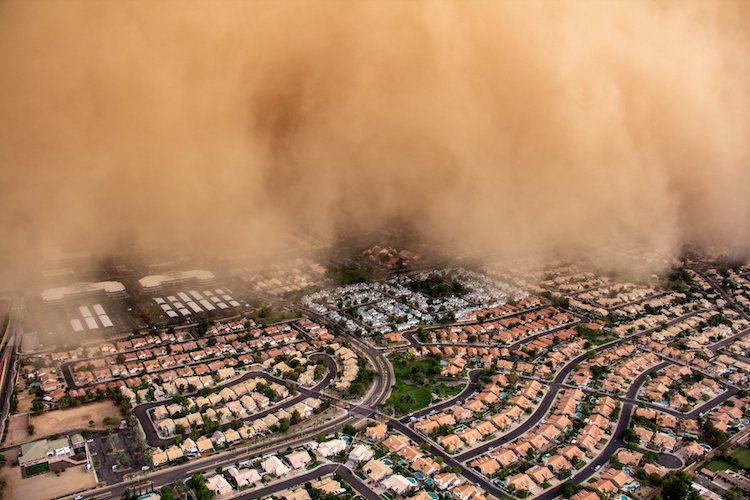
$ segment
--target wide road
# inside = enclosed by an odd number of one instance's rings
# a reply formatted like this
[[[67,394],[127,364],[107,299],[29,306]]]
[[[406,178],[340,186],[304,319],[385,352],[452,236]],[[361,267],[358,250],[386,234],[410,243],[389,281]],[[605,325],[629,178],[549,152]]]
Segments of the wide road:
[[[238,461],[258,456],[271,454],[307,443],[316,435],[329,433],[353,421],[351,417],[344,415],[335,418],[318,427],[303,430],[285,435],[279,435],[279,438],[270,442],[255,445],[239,447],[227,452],[205,457],[180,465],[174,466],[144,474],[116,484],[86,491],[81,493],[85,498],[112,496],[118,499],[128,488],[150,480],[155,489],[180,481],[196,473],[211,473],[219,466],[225,467],[232,466]]]

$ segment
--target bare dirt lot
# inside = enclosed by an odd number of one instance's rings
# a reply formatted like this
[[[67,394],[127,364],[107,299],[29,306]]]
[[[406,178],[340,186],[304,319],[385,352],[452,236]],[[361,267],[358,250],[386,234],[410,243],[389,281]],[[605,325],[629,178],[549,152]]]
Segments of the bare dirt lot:
[[[44,436],[54,434],[61,434],[78,429],[84,429],[101,430],[105,428],[102,422],[105,417],[115,417],[119,423],[120,415],[120,410],[110,399],[73,408],[42,413],[31,417],[31,423],[35,428],[34,436]],[[94,425],[89,427],[89,420],[94,420]]]
[[[11,467],[6,465],[0,472],[0,477],[6,481],[6,485],[3,495],[3,499],[24,500],[43,500],[68,495],[94,487],[96,483],[92,472],[86,472],[83,466],[75,466],[58,473],[50,472],[29,478],[23,479],[20,467]]]
[[[9,418],[6,437],[4,444],[9,446],[15,444],[25,442],[31,439],[28,435],[27,426],[28,428],[28,415],[23,414],[21,415],[14,415]]]

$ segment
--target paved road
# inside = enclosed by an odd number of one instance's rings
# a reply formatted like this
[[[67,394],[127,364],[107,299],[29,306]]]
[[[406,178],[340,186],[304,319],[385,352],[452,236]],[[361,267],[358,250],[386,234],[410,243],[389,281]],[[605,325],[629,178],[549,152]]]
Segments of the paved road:
[[[145,481],[152,481],[155,489],[161,488],[162,486],[178,482],[195,473],[212,473],[217,466],[228,467],[241,460],[269,454],[308,443],[314,436],[322,433],[326,434],[352,421],[349,416],[342,416],[332,419],[321,427],[311,429],[307,429],[281,436],[276,440],[252,446],[240,447],[230,451],[205,457],[185,464],[166,468],[115,484],[81,493],[85,498],[111,496],[118,498],[129,488]]]
[[[445,465],[457,467],[466,478],[483,488],[489,493],[499,498],[507,496],[503,491],[473,470],[463,464],[455,457],[449,455],[441,448],[437,446],[430,440],[428,440],[409,427],[394,419],[389,421],[390,426],[408,437],[415,442],[421,444],[426,444],[434,455],[442,457]]]
[[[526,431],[538,422],[548,411],[558,391],[575,365],[585,360],[585,355],[580,355],[567,363],[556,375],[538,408],[522,425],[523,430],[513,429],[514,437],[503,436],[476,449],[453,458],[399,420],[389,419],[392,426],[417,443],[426,443],[435,455],[443,457],[446,465],[458,467],[466,478],[483,488],[490,494],[500,497],[506,496],[502,490],[458,460],[469,460],[501,442],[507,442]],[[233,463],[236,459],[261,455],[301,444],[309,440],[312,434],[303,431],[273,442],[246,448],[242,448],[213,457],[209,457],[207,462],[200,461],[166,469],[147,476],[157,486],[171,483],[197,471],[214,469],[216,465]],[[376,414],[375,408],[386,399],[394,379],[392,368],[383,358],[378,349],[351,336],[352,343],[362,350],[381,375],[363,402],[350,408],[348,415],[333,420],[322,429],[315,429],[315,433],[326,432]],[[618,424],[613,434],[614,438],[604,449],[599,456],[571,479],[578,484],[594,473],[594,468],[607,460],[611,452],[624,445],[622,435],[628,425],[635,403],[624,402]],[[629,342],[638,337],[652,333],[654,327],[594,348],[598,352]],[[628,391],[628,397],[635,399],[639,387],[646,375],[642,374]],[[118,484],[105,490],[122,493],[127,485],[136,483],[132,481]],[[696,311],[673,320],[669,324],[677,323],[702,311]],[[462,394],[470,394],[473,390],[471,377]],[[326,319],[311,311],[310,316],[326,324]],[[542,498],[552,498],[554,490],[543,493]],[[101,495],[102,489],[92,491],[85,496]],[[429,412],[435,408],[428,408],[419,412]],[[435,406],[441,407],[447,401]],[[273,445],[282,440],[283,444]]]
[[[730,305],[745,319],[750,320],[750,316],[745,312],[744,308],[737,303],[732,295],[729,294],[719,285],[711,278],[702,272],[698,273],[707,281],[709,285],[716,290],[719,295],[723,298],[726,303]]]
[[[523,434],[536,425],[548,411],[555,399],[559,390],[564,387],[564,381],[577,365],[586,360],[586,352],[572,359],[557,372],[552,382],[548,384],[548,390],[537,408],[528,419],[508,433],[494,440],[486,442],[479,446],[458,456],[461,461],[469,460],[486,452],[490,449],[509,442]],[[597,352],[601,352],[624,343],[631,343],[633,339],[650,333],[657,328],[651,328],[598,346],[593,349]],[[691,313],[673,321],[678,322],[697,313]]]
[[[595,473],[598,466],[601,466],[608,461],[610,456],[618,449],[627,445],[622,438],[625,430],[628,428],[631,417],[635,407],[633,403],[627,402],[623,403],[617,424],[610,440],[594,459],[567,481],[579,484],[584,482]],[[668,365],[667,361],[654,366],[640,374],[633,382],[630,386],[627,395],[631,399],[635,399],[640,388],[647,377],[652,373]],[[560,488],[559,486],[549,489],[537,497],[538,500],[550,500],[558,496]]]
[[[559,390],[565,386],[564,381],[576,365],[586,360],[586,353],[572,359],[558,371],[554,379],[548,383],[548,390],[537,408],[528,419],[511,431],[495,439],[454,457],[447,454],[439,447],[401,422],[391,419],[391,425],[417,443],[426,443],[434,455],[443,457],[445,464],[460,468],[463,475],[485,489],[488,493],[500,497],[507,496],[504,492],[471,469],[462,464],[496,447],[505,444],[522,435],[537,424],[546,414],[554,401]],[[596,458],[570,480],[578,484],[591,476],[595,471],[596,466],[604,463],[615,450],[625,445],[622,436],[629,423],[634,407],[634,403],[624,401],[618,423],[613,433],[613,438]],[[661,327],[653,327],[593,348],[598,353],[626,343],[631,343],[634,339],[651,333]],[[635,401],[639,389],[646,377],[651,373],[670,364],[666,361],[656,365],[637,377],[631,385],[626,397]],[[701,311],[695,311],[672,320],[667,324],[674,324],[697,314]],[[543,493],[543,498],[552,498],[557,495],[557,489]]]
[[[319,467],[303,475],[279,482],[272,485],[257,489],[243,495],[236,497],[241,500],[248,500],[265,497],[286,489],[293,488],[306,482],[314,480],[325,475],[335,473],[341,476],[347,482],[361,495],[368,500],[379,500],[380,496],[374,492],[348,468],[342,464],[327,464]]]
[[[135,479],[83,493],[85,497],[99,497],[109,494],[119,498],[129,486],[133,486],[144,480],[152,481],[155,488],[171,484],[197,472],[211,472],[217,465],[228,466],[239,460],[272,453],[307,443],[314,435],[327,434],[349,423],[355,423],[374,414],[374,409],[387,398],[395,378],[391,365],[386,361],[378,350],[358,339],[351,337],[351,342],[362,351],[379,373],[373,386],[359,404],[350,409],[346,415],[332,419],[322,426],[311,429],[304,429],[279,438],[269,443],[264,443],[253,446],[243,447],[178,466],[172,467],[149,473],[141,479]],[[318,318],[324,324],[328,324],[327,320],[316,314],[309,314],[313,318]],[[327,384],[326,378],[315,389],[323,387]],[[333,371],[329,370],[329,376]]]
[[[707,347],[714,355],[718,353],[718,351],[730,344],[743,337],[750,334],[750,328],[748,328],[728,337],[717,342]]]
[[[466,399],[475,392],[481,371],[480,369],[474,369],[468,372],[468,382],[464,389],[459,394],[448,400],[412,413],[401,418],[399,421],[405,424],[409,422],[411,418],[418,419],[431,413],[440,411]]]

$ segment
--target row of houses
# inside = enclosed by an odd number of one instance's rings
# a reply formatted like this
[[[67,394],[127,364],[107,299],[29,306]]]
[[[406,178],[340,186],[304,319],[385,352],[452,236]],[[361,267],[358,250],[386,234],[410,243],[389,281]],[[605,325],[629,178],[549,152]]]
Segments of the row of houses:
[[[415,474],[431,481],[441,490],[451,491],[453,497],[462,500],[482,500],[486,498],[483,492],[462,477],[452,472],[441,473],[443,466],[431,456],[423,451],[410,440],[401,434],[395,433],[387,434],[387,428],[383,423],[376,426],[367,428],[366,433],[369,438],[379,442],[381,447],[388,452],[389,459],[385,457],[377,458],[370,458],[373,452],[363,455],[367,461],[362,467],[362,471],[365,475],[367,483],[376,489],[380,488],[385,492],[392,494],[404,496],[411,494],[408,498],[424,498],[424,493],[417,492],[421,487],[419,483],[411,481],[400,473],[394,473],[392,463],[398,460]],[[364,460],[361,456],[354,457],[360,462]],[[354,450],[350,456],[351,461]]]
[[[192,458],[214,450],[218,448],[235,445],[243,441],[271,432],[279,423],[281,419],[290,419],[294,411],[298,411],[302,419],[310,418],[316,409],[320,407],[321,401],[315,398],[308,398],[286,409],[281,409],[274,413],[270,413],[261,418],[246,421],[236,429],[216,430],[209,436],[201,436],[194,440],[189,437],[163,451],[158,451],[152,454],[152,462],[155,467],[179,460],[185,457]],[[210,408],[204,412],[189,414],[185,417],[177,419],[166,418],[155,425],[161,434],[174,435],[178,424],[186,429],[194,428],[200,431],[206,420],[219,420],[220,424],[228,424],[237,417],[232,415],[226,416],[214,411]]]
[[[173,435],[176,427],[180,426],[186,429],[195,426],[200,426],[206,417],[215,421],[217,414],[222,413],[222,419],[243,419],[258,411],[269,408],[272,402],[285,399],[290,393],[285,386],[272,382],[267,382],[263,377],[258,377],[222,388],[218,392],[193,398],[185,398],[183,404],[175,403],[156,406],[150,412],[157,429],[164,435]],[[257,389],[259,385],[266,386],[271,389],[265,393],[275,395],[273,400]]]
[[[351,349],[338,343],[334,343],[327,346],[334,350],[334,355],[337,359],[342,367],[333,386],[338,391],[344,391],[350,388],[353,381],[356,379],[359,372],[359,367],[357,354]]]
[[[479,442],[491,439],[498,431],[504,431],[521,422],[541,396],[544,388],[540,383],[534,380],[527,380],[517,388],[514,394],[509,397],[504,387],[507,386],[507,377],[502,374],[496,374],[490,383],[483,388],[482,392],[462,403],[454,405],[442,412],[424,417],[412,424],[415,430],[429,436],[439,427],[453,427],[460,424],[454,431],[437,437],[436,441],[449,453],[455,453],[461,450],[470,448]]]
[[[516,464],[521,464],[541,456],[538,464],[505,479],[506,484],[516,490],[530,491],[554,480],[564,470],[570,471],[583,465],[588,454],[594,457],[601,446],[600,442],[609,430],[610,416],[617,406],[613,398],[603,397],[596,400],[590,416],[586,419],[585,424],[572,438],[568,438],[574,429],[573,422],[581,419],[580,409],[587,397],[578,388],[561,391],[549,416],[527,433],[510,444],[491,451],[472,461],[470,465],[487,477],[492,477],[504,469]],[[557,450],[554,454],[547,453],[542,456],[544,452],[553,448]]]
[[[271,336],[264,336],[248,341],[238,340],[237,334],[191,340],[182,343],[129,352],[115,356],[84,361],[71,365],[76,384],[81,386],[116,378],[127,377],[142,374],[154,374],[178,367],[199,364],[207,364],[212,360],[223,359],[226,355],[243,357],[243,362],[255,362],[255,353],[261,352],[261,360],[272,358],[271,348],[288,345],[297,341],[296,333],[288,332]]]

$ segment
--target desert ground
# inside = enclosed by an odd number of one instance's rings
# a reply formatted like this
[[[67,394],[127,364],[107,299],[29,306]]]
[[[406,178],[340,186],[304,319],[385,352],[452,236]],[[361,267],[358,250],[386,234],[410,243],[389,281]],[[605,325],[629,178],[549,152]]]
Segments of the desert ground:
[[[22,500],[42,500],[69,495],[94,487],[96,484],[93,472],[86,472],[83,466],[78,466],[67,469],[58,473],[50,472],[25,479],[22,478],[20,467],[7,465],[0,470],[0,477],[7,483],[3,492],[3,499]]]
[[[4,443],[7,446],[25,442],[31,439],[28,435],[27,429],[29,421],[29,415],[27,414],[12,415],[8,420],[6,439]]]
[[[55,434],[62,434],[79,429],[101,430],[105,428],[102,420],[106,417],[114,417],[120,420],[120,410],[110,399],[73,408],[46,412],[31,417],[31,424],[35,426],[34,436],[45,436]],[[95,424],[89,426],[91,419]]]

